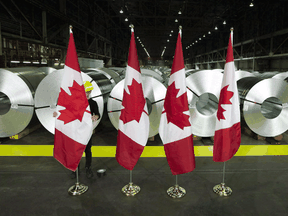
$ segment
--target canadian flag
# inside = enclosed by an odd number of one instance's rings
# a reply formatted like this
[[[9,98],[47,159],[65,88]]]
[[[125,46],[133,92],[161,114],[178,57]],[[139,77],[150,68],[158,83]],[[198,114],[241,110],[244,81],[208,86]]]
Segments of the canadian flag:
[[[231,32],[228,45],[226,61],[221,89],[218,106],[217,116],[216,123],[214,139],[213,156],[213,160],[216,162],[223,162],[227,161],[233,157],[238,150],[240,146],[241,140],[240,112],[239,103],[239,99],[237,85],[235,77],[235,71],[233,53],[232,43],[233,39],[233,30]]]
[[[125,168],[132,171],[141,155],[147,142],[148,137],[149,133],[149,119],[147,107],[143,92],[141,74],[138,59],[136,46],[133,27],[131,30],[131,36],[129,52],[128,59],[128,63],[125,76],[123,96],[121,112],[119,119],[116,153],[116,159],[119,164]]]
[[[58,114],[55,125],[54,148],[54,158],[60,162],[64,166],[72,171],[76,170],[80,161],[87,144],[92,134],[92,122],[89,104],[87,100],[83,83],[76,50],[72,31],[70,28],[70,35],[65,64],[64,69],[64,73],[61,85],[56,109]]]
[[[160,119],[159,134],[162,140],[167,160],[173,175],[183,174],[194,170],[195,166],[195,160],[193,142],[191,122],[186,89],[185,71],[181,39],[181,31],[180,29],[178,36],[174,58],[167,90],[162,114]]]

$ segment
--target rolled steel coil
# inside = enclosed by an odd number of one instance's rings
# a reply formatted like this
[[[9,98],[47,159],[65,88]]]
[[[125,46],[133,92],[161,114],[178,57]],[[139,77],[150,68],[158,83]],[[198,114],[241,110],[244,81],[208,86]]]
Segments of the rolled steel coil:
[[[265,137],[274,137],[279,135],[285,132],[288,128],[287,115],[288,117],[288,86],[286,82],[282,80],[270,78],[271,79],[263,79],[259,77],[247,77],[241,79],[237,81],[238,90],[240,97],[240,104],[241,102],[243,116],[248,127],[255,133]]]
[[[186,77],[187,93],[190,113],[191,117],[192,125],[192,133],[197,136],[204,137],[210,137],[214,136],[216,119],[216,114],[218,107],[218,103],[223,75],[220,71],[204,70],[192,74]]]
[[[29,67],[24,68],[18,68],[0,69],[0,137],[7,137],[12,136],[20,132],[26,128],[29,124],[33,124],[37,122],[37,119],[34,112],[34,96],[37,86],[46,75],[44,72],[39,71],[35,70],[38,68]]]
[[[236,70],[238,71],[235,71],[235,78],[237,82],[238,80],[243,78],[246,77],[254,77],[256,76],[252,73],[247,71],[240,70]]]

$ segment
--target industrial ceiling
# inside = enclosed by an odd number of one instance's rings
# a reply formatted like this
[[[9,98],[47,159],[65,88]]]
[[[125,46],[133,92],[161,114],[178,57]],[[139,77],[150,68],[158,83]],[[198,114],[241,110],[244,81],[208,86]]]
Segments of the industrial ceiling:
[[[185,59],[193,56],[223,47],[227,45],[230,28],[234,26],[234,41],[239,43],[266,34],[287,28],[288,24],[287,5],[285,0],[272,1],[262,0],[229,0],[145,0],[37,0],[0,0],[0,23],[3,37],[29,41],[53,47],[63,48],[67,45],[68,25],[73,25],[76,48],[81,52],[104,58],[110,55],[115,59],[123,61],[127,59],[130,36],[129,24],[133,24],[137,43],[138,54],[141,59],[147,59],[148,55],[155,59],[173,59],[178,30],[181,24],[183,33],[182,40]],[[111,53],[107,54],[108,49]],[[45,17],[45,23],[42,22]]]

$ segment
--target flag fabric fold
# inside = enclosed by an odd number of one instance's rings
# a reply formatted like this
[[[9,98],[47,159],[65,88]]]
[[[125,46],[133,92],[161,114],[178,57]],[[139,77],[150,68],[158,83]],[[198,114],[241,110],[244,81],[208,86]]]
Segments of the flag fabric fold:
[[[227,161],[233,157],[239,149],[241,141],[240,111],[239,102],[239,98],[236,80],[235,77],[235,70],[232,44],[233,38],[233,30],[231,32],[228,45],[226,61],[224,70],[224,74],[222,82],[221,89],[218,106],[214,139],[213,156],[213,160],[216,162],[223,162]]]
[[[121,113],[119,119],[119,123],[117,140],[116,153],[116,159],[119,164],[125,168],[132,171],[141,155],[147,142],[148,137],[149,133],[149,119],[147,107],[143,92],[142,83],[141,73],[138,59],[136,46],[133,27],[131,29],[131,36],[128,59],[128,65],[127,65],[124,83],[123,97],[121,109]]]
[[[63,79],[62,80],[56,109],[58,114],[55,121],[54,152],[54,158],[60,162],[64,166],[68,169],[75,171],[77,168],[87,144],[92,134],[92,128],[93,130],[91,115],[89,104],[86,96],[80,69],[72,31],[70,28],[70,35],[66,58],[65,62]]]
[[[181,30],[179,30],[174,58],[172,66],[171,73],[164,103],[163,111],[161,115],[159,129],[159,134],[164,146],[166,157],[172,173],[174,175],[183,174],[194,170],[195,166],[195,159],[193,142],[191,122],[186,89],[185,71],[182,47],[181,38]]]

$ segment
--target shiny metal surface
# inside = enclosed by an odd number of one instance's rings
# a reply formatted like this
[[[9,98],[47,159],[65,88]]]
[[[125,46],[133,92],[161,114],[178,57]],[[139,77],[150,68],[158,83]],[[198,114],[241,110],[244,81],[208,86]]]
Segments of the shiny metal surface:
[[[286,82],[282,80],[272,78],[263,80],[259,78],[244,78],[237,81],[238,89],[240,96],[241,100],[240,101],[243,107],[243,114],[245,121],[251,130],[260,135],[266,137],[274,137],[279,135],[285,132],[288,128],[288,124],[287,120],[288,116],[288,86]]]
[[[235,71],[235,78],[237,82],[238,80],[243,78],[246,77],[254,77],[256,76],[252,73],[247,71],[240,70],[236,70],[238,71]]]
[[[220,196],[228,196],[232,195],[232,189],[230,187],[226,186],[225,187],[225,183],[220,183],[222,184],[215,185],[213,188],[213,192],[219,195]]]
[[[287,83],[288,76],[288,72],[283,72],[279,73],[273,76],[272,78],[285,80]]]
[[[123,191],[121,192],[127,196],[134,196],[140,192],[141,188],[137,185],[136,185],[131,182],[130,183],[124,186],[121,191]]]
[[[203,70],[192,74],[186,77],[186,81],[188,101],[192,124],[192,133],[197,136],[204,137],[209,137],[214,136],[216,119],[216,114],[218,107],[218,103],[223,75],[221,72],[214,71],[208,70]]]
[[[37,71],[43,72],[47,75],[51,73],[57,69],[50,67],[40,67],[36,69],[38,70]]]
[[[8,137],[16,134],[22,131],[28,126],[30,122],[34,124],[37,120],[34,114],[34,93],[36,88],[41,80],[45,77],[45,73],[35,71],[34,68],[27,67],[27,68],[0,69],[0,110],[0,137]]]
[[[35,111],[38,118],[41,123],[50,133],[55,134],[55,118],[53,117],[53,113],[56,109],[56,106],[58,99],[61,83],[63,76],[64,69],[60,69],[53,72],[46,76],[40,83],[36,90],[35,97]],[[103,115],[104,105],[102,93],[95,81],[91,81],[94,88],[91,93],[90,97],[95,101],[96,101],[98,105],[101,118],[92,125],[96,128],[100,121]],[[81,73],[83,82],[92,80],[92,78],[85,73]]]
[[[155,136],[158,132],[161,114],[164,103],[164,99],[166,94],[166,89],[164,85],[157,80],[152,77],[142,75],[142,84],[144,92],[144,96],[147,102],[147,106],[149,115],[150,125],[149,133],[149,137]],[[124,80],[120,81],[113,89],[110,94],[107,105],[107,109],[109,118],[114,127],[118,130],[119,119],[120,115],[122,100],[123,98]]]
[[[147,69],[143,68],[139,69],[141,70],[141,74],[144,75],[152,77],[158,80],[159,82],[163,83],[164,81],[163,77],[159,73],[152,70]]]
[[[76,195],[80,195],[84,193],[88,190],[88,186],[84,185],[85,184],[76,183],[75,185],[71,186],[68,190],[68,194],[75,196]]]
[[[178,185],[177,185],[170,187],[167,191],[168,196],[169,196],[173,198],[181,198],[185,196],[186,194],[186,190]]]

